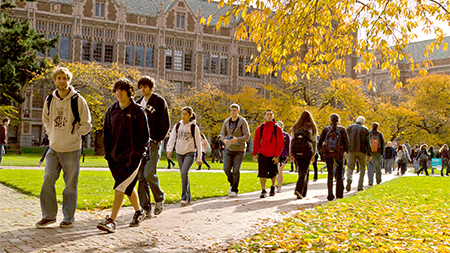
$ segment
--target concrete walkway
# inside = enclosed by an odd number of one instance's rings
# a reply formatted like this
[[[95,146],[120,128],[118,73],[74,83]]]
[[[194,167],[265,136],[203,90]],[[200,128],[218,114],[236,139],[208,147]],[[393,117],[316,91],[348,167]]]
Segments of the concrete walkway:
[[[263,227],[276,223],[302,209],[311,208],[327,202],[326,179],[321,179],[316,182],[310,182],[307,197],[301,200],[297,200],[293,193],[295,185],[283,186],[283,192],[264,199],[259,199],[259,191],[240,195],[236,198],[223,197],[194,201],[186,207],[182,207],[178,204],[167,205],[163,213],[158,216],[145,220],[140,227],[132,228],[128,226],[134,212],[131,207],[122,208],[117,219],[118,226],[116,233],[108,234],[98,230],[95,225],[109,214],[111,210],[77,211],[75,226],[71,228],[61,229],[58,225],[62,218],[60,206],[56,224],[51,225],[49,229],[35,229],[34,224],[41,219],[40,207],[38,198],[27,196],[0,184],[0,251],[5,252],[214,252],[225,249],[228,245],[256,232]],[[352,191],[345,193],[345,197],[350,196],[356,193],[356,183],[354,181]],[[392,175],[383,175],[383,183],[396,177]],[[353,180],[357,180],[359,175],[355,174]]]

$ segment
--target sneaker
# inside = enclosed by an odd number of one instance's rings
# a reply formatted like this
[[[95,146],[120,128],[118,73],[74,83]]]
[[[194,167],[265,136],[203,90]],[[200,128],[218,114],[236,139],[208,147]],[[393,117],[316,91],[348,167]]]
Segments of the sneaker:
[[[261,191],[260,198],[266,198],[267,197],[267,193],[265,189]]]
[[[34,225],[36,226],[34,227],[39,228],[44,228],[51,224],[55,223],[56,221],[56,219],[42,219]]]
[[[235,192],[233,191],[229,193],[229,197],[237,197],[238,194]]]
[[[149,210],[144,210],[145,216],[146,214],[145,219],[147,219],[151,218],[151,209],[147,209]],[[156,213],[156,210],[155,211]]]
[[[294,192],[294,193],[297,197],[297,199],[301,199],[304,197],[297,191]]]
[[[269,196],[275,196],[275,187],[273,186],[271,186],[271,188]]]
[[[181,200],[180,205],[182,206],[186,206],[190,204],[190,201],[185,200]]]
[[[107,216],[105,220],[99,223],[98,222],[97,228],[103,231],[105,231],[109,233],[114,233],[116,228],[116,222],[113,220],[108,216]]]
[[[352,181],[350,180],[348,180],[347,183],[346,187],[346,191],[349,192],[351,189],[351,185]]]
[[[280,187],[279,189],[278,185],[276,189],[278,189],[276,191],[277,193],[281,193],[282,191]]]
[[[145,213],[142,209],[140,210],[135,212],[134,216],[133,217],[132,222],[128,225],[131,227],[135,227],[139,226],[140,222],[145,219],[146,214]]]
[[[71,228],[73,227],[73,223],[68,222],[64,222],[64,221],[60,223],[59,226],[61,228]]]
[[[232,187],[230,186],[228,193],[229,195],[232,191]]]
[[[157,215],[161,214],[164,209],[164,202],[162,201],[160,202],[156,202],[155,207],[154,214]]]

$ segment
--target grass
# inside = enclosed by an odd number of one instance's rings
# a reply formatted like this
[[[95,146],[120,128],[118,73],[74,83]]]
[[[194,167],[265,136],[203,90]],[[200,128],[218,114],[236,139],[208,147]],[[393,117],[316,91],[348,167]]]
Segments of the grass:
[[[448,221],[450,217],[450,180],[446,177],[401,177],[358,193],[357,195],[337,201],[330,202],[314,209],[300,212],[272,227],[265,229],[252,237],[243,240],[228,250],[238,252],[375,252],[450,252],[450,227]]]
[[[114,181],[109,171],[80,171],[78,191],[78,209],[102,209],[112,207],[114,192],[113,187]],[[194,200],[214,197],[227,196],[229,187],[226,177],[224,173],[215,173],[199,172],[199,173],[189,173],[192,199]],[[10,187],[32,196],[39,196],[44,174],[44,170],[23,170],[19,169],[9,170],[0,170],[0,182]],[[165,193],[165,203],[178,203],[181,199],[181,179],[178,170],[171,172],[158,172],[158,175],[162,189]],[[251,192],[260,190],[260,186],[259,179],[255,173],[241,173],[240,184],[239,189],[241,193]],[[64,187],[64,183],[61,175],[56,184],[57,198],[58,202],[61,203],[62,191]],[[298,175],[293,173],[284,173],[284,184],[293,183],[297,181]],[[319,178],[325,178],[327,174],[319,174]],[[126,206],[130,205],[128,199],[124,205]],[[311,180],[313,175],[310,175]]]

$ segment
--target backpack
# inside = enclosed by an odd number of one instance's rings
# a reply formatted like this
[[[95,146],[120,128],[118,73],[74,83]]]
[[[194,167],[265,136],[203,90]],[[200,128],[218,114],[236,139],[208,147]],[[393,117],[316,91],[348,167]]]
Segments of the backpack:
[[[72,113],[74,117],[74,121],[72,123],[72,129],[71,133],[73,134],[75,129],[76,124],[81,122],[81,120],[78,109],[78,103],[79,93],[77,92],[76,94],[71,97],[71,107]],[[46,99],[47,103],[48,114],[49,116],[51,102],[53,98],[53,94],[51,93],[52,94],[48,95]],[[84,162],[85,158],[84,150],[83,145],[82,145],[81,150],[82,158],[83,156],[82,162]],[[90,133],[90,132],[86,134],[81,136],[82,139],[82,143],[84,142],[86,138]]]
[[[302,158],[311,157],[312,155],[311,142],[312,142],[310,138],[310,131],[302,127],[295,131],[291,144],[291,151],[293,155],[297,158]]]
[[[392,159],[393,155],[393,149],[390,147],[386,147],[385,152],[385,159]]]
[[[336,159],[341,157],[342,155],[342,137],[340,131],[336,128],[335,130],[331,129],[330,130],[326,135],[325,138],[322,148],[322,155],[323,153],[326,158],[332,158]]]
[[[378,154],[381,150],[381,141],[379,136],[371,133],[370,136],[371,148],[371,152],[378,152]]]
[[[429,158],[427,153],[425,152],[423,152],[421,151],[419,158],[421,161],[428,161]]]
[[[192,125],[191,123],[190,131],[191,129],[191,134],[194,140],[194,146],[197,151],[197,149],[195,135],[195,128],[196,124],[194,122]],[[175,143],[175,145],[177,140],[178,134],[177,135],[178,131],[178,130],[180,126],[180,122],[178,122],[175,126],[175,130],[176,130],[175,132],[176,136]]]
[[[408,162],[407,161],[406,152],[402,150],[398,152],[398,161],[404,163]]]

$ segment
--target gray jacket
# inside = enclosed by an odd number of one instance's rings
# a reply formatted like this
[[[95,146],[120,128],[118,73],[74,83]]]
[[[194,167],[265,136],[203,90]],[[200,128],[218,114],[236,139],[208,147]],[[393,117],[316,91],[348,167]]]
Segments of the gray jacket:
[[[250,132],[249,127],[247,121],[243,117],[239,115],[238,117],[239,121],[238,122],[237,127],[233,133],[231,131],[229,127],[229,121],[231,120],[231,116],[224,121],[221,132],[221,138],[222,142],[223,142],[233,136],[237,138],[238,141],[236,143],[229,145],[231,146],[226,147],[227,150],[232,151],[243,151],[245,152],[247,144],[246,143],[250,138]]]
[[[371,147],[369,137],[369,132],[368,128],[357,122],[351,125],[347,128],[347,132],[349,140],[349,152],[360,152],[365,153],[369,156],[371,156]]]

